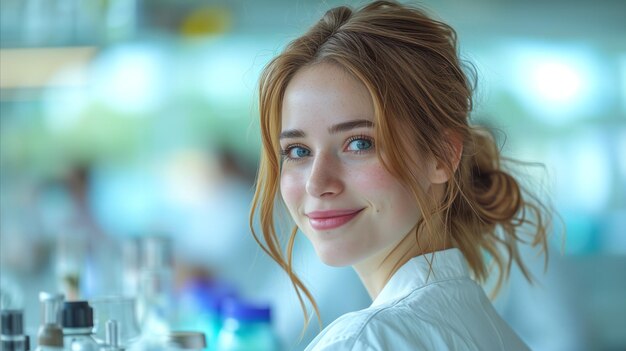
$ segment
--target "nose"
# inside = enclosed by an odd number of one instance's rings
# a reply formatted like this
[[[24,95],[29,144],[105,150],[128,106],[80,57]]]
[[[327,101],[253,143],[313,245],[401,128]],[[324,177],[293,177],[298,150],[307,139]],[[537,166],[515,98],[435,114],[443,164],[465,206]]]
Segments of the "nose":
[[[316,197],[327,197],[334,196],[341,193],[343,191],[344,185],[341,175],[342,171],[341,161],[336,156],[328,154],[318,154],[311,167],[306,184],[306,190],[309,195]]]

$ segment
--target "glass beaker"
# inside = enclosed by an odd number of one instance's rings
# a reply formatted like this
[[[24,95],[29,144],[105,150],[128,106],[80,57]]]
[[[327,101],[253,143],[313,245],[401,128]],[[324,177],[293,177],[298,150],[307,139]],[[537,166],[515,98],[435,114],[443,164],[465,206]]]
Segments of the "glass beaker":
[[[106,322],[110,320],[117,320],[120,346],[126,349],[139,338],[140,332],[136,314],[135,299],[131,297],[117,296],[105,296],[92,299],[90,303],[94,310],[94,337],[99,344],[104,344],[106,339]]]
[[[64,303],[64,295],[44,292],[40,292],[39,297],[41,305],[41,323],[37,335],[37,351],[56,351],[63,350],[63,334],[61,324],[61,313]]]

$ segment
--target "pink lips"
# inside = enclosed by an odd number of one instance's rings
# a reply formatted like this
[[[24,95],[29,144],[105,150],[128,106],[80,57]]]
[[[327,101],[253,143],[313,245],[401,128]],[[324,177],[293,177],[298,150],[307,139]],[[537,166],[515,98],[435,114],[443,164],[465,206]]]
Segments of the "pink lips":
[[[310,212],[306,214],[313,229],[318,230],[329,230],[337,228],[347,223],[357,216],[363,209],[358,209],[356,210],[352,209],[350,210],[340,210],[320,211],[316,211]]]

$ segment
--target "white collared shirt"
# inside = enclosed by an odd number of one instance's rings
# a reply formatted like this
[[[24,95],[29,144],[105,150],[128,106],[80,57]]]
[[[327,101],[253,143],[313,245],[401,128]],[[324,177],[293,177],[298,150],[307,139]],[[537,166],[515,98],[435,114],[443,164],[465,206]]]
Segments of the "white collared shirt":
[[[497,313],[482,288],[470,278],[467,264],[460,250],[454,248],[413,258],[401,267],[392,277],[370,306],[362,310],[345,314],[326,327],[308,346],[305,350],[353,350],[357,351],[378,350],[400,351],[409,350],[530,350],[524,343]],[[429,260],[433,264],[430,272]]]

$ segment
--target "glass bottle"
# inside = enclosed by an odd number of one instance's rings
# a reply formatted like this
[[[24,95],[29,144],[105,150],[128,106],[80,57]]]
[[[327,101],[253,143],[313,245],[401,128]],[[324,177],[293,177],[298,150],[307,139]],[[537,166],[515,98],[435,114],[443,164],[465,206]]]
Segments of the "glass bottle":
[[[62,312],[62,320],[64,339],[64,349],[68,351],[99,351],[99,346],[93,336],[93,310],[87,301],[74,301],[70,302],[65,302]]]
[[[173,257],[172,242],[170,238],[162,236],[146,236],[141,239],[141,250],[142,262],[139,277],[139,293],[137,304],[138,318],[140,322],[141,333],[137,341],[132,344],[130,351],[160,351],[165,349],[166,337],[170,330],[170,326],[174,318],[173,293],[172,289],[173,283]]]
[[[37,351],[59,351],[63,350],[63,334],[60,317],[65,295],[61,294],[52,294],[40,291],[39,298],[41,305],[41,314],[42,318],[37,337]]]
[[[172,242],[170,238],[162,236],[149,236],[142,238],[142,254],[143,262],[140,273],[140,287],[138,303],[138,313],[142,331],[147,331],[158,334],[164,335],[169,332],[174,310],[173,305],[173,294],[172,290],[173,282],[172,278],[173,274],[173,257]]]
[[[0,349],[4,351],[29,351],[29,341],[28,336],[24,335],[23,326],[24,328],[23,317],[23,311],[15,309],[7,309],[0,312],[1,317],[0,318],[1,327],[0,336]]]

